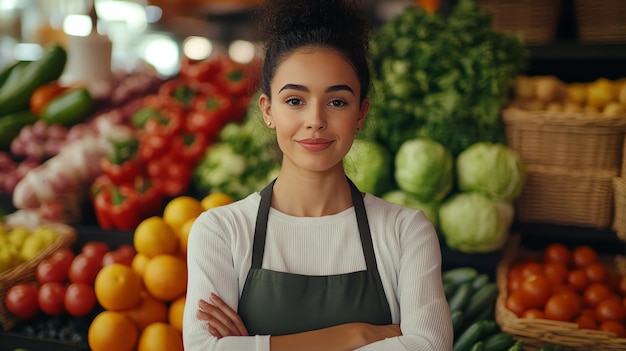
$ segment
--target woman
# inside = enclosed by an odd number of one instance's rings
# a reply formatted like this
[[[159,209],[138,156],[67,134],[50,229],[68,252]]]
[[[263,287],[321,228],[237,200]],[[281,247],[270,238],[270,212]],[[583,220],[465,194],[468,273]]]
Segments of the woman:
[[[262,191],[232,204],[206,211],[195,221],[189,237],[188,250],[189,282],[185,309],[183,335],[186,350],[451,350],[453,336],[450,313],[441,283],[441,254],[436,232],[423,213],[388,203],[370,194],[362,194],[345,175],[342,160],[349,150],[356,134],[365,122],[370,103],[367,97],[370,81],[367,59],[368,28],[357,3],[348,1],[270,0],[264,4],[264,26],[269,35],[261,81],[260,107],[267,127],[274,129],[283,156],[279,176]]]

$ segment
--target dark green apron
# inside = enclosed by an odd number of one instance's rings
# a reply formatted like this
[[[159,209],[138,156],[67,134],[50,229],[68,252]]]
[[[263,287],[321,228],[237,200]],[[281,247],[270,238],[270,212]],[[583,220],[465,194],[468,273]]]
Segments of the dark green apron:
[[[378,271],[363,198],[356,186],[348,178],[351,188],[353,205],[355,209],[362,247],[368,270],[327,276],[311,276],[274,271],[261,268],[264,252],[268,216],[271,203],[272,191],[275,180],[261,192],[261,200],[257,216],[253,248],[252,264],[245,283],[239,303],[238,312],[250,335],[284,335],[313,330],[353,322],[363,322],[378,325],[391,324],[391,314]]]

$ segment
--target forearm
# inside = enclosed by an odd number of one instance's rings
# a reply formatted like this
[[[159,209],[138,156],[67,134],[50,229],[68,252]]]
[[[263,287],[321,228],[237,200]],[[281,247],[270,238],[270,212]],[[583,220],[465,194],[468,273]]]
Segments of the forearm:
[[[296,349],[302,351],[314,351],[318,350],[339,351],[354,350],[358,348],[383,339],[401,335],[399,326],[395,325],[377,326],[364,323],[349,323],[317,330],[281,336],[274,336],[270,337],[270,347],[271,351],[283,351]]]

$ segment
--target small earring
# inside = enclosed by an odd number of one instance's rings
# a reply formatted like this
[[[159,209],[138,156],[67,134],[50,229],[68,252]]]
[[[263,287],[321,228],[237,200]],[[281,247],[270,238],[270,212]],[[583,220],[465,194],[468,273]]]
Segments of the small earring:
[[[267,121],[267,126],[270,127],[271,127],[271,121]]]

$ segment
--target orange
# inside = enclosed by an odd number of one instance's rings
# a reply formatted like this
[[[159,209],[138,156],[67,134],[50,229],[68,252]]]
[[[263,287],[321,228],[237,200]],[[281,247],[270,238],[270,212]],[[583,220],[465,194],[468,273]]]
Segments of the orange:
[[[183,351],[183,342],[181,333],[169,324],[160,322],[156,322],[149,325],[143,330],[139,338],[137,351],[159,351],[163,350],[172,351]]]
[[[139,303],[142,286],[142,281],[140,276],[134,272],[130,266],[119,263],[113,263],[102,268],[97,274],[94,285],[94,289],[97,299],[101,306],[108,310],[118,311],[128,309],[133,307]]]
[[[131,319],[141,331],[150,324],[156,322],[166,322],[168,314],[168,307],[164,302],[160,301],[153,297],[148,292],[142,292],[140,300],[138,304],[130,309],[122,311],[122,313]]]
[[[212,193],[204,197],[201,201],[202,208],[205,210],[208,210],[212,208],[221,206],[229,204],[234,202],[234,198],[227,194],[218,192],[216,193]]]
[[[150,259],[145,269],[143,277],[144,284],[148,292],[157,299],[167,302],[172,301],[181,296],[186,292],[187,284],[187,271],[186,262],[182,259],[173,255],[159,255]]]
[[[137,253],[134,257],[131,263],[131,266],[136,273],[141,276],[143,276],[144,271],[147,264],[150,259],[149,257],[143,254],[139,253]]]
[[[193,197],[184,195],[173,198],[167,203],[164,209],[163,216],[163,220],[174,229],[175,232],[178,232],[184,223],[191,218],[197,218],[204,210],[202,207],[201,202]]]
[[[129,351],[134,350],[138,340],[139,333],[134,323],[127,317],[120,312],[110,311],[103,311],[96,316],[91,323],[88,330],[88,345],[92,351],[108,351],[112,350],[121,351]]]
[[[182,329],[184,310],[186,300],[186,296],[182,296],[171,303],[168,310],[168,323],[178,330],[182,332]]]
[[[187,251],[187,246],[189,234],[192,226],[195,221],[195,218],[191,218],[184,223],[180,229],[179,234],[178,232],[179,237],[179,241],[180,251],[184,254],[186,255]]]
[[[153,257],[162,254],[171,254],[177,252],[179,247],[178,240],[178,236],[171,226],[166,223],[162,217],[153,216],[143,220],[135,229],[133,241],[136,251],[149,257]]]

